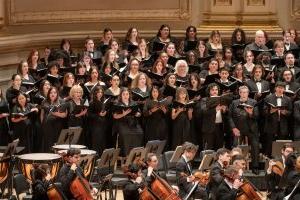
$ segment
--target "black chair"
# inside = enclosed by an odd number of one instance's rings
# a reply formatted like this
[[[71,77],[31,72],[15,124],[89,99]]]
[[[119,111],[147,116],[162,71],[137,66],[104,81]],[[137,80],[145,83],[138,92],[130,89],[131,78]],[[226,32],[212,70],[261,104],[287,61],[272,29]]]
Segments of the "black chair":
[[[164,152],[163,157],[164,157],[164,161],[166,168],[166,173],[167,181],[171,184],[176,184],[176,163],[174,162],[170,162],[171,157],[172,158],[174,151],[166,151],[168,152]]]
[[[13,179],[15,191],[16,191],[17,199],[19,200],[20,198],[20,194],[25,193],[26,193],[26,196],[21,199],[27,199],[25,200],[32,199],[32,196],[27,194],[30,192],[30,185],[28,181],[26,179],[23,174],[16,174]]]

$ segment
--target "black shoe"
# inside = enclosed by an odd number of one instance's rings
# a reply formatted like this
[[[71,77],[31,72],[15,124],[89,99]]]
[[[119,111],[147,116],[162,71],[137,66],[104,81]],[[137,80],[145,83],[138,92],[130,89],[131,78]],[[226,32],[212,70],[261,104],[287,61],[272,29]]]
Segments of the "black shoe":
[[[252,169],[252,173],[256,175],[259,175],[259,169],[255,168],[256,169]]]

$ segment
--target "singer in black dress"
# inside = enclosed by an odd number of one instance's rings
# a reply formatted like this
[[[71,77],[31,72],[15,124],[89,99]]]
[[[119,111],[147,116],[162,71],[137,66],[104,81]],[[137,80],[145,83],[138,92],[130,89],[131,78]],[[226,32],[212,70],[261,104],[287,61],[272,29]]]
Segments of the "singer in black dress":
[[[192,118],[193,108],[189,108],[179,107],[175,108],[173,106],[171,114],[172,122],[172,149],[174,149],[179,145],[183,144],[186,141],[191,141],[190,121]],[[176,97],[174,102],[178,102],[182,104],[185,104],[189,102],[188,94],[186,89],[182,87],[178,87],[176,91]]]
[[[32,136],[33,132],[33,123],[31,119],[31,116],[21,116],[13,115],[14,114],[26,114],[30,112],[38,112],[38,109],[33,106],[32,104],[28,103],[27,104],[27,99],[25,95],[21,93],[17,96],[17,104],[13,107],[12,111],[12,116],[11,118],[13,129],[13,138],[15,139],[19,138],[20,139],[19,146],[25,146],[25,152],[32,152],[33,146],[33,140]]]
[[[0,87],[0,139],[0,145],[2,146],[7,145],[10,140],[10,137],[8,132],[9,128],[9,124],[8,120],[9,112],[8,104],[7,102],[3,97],[2,89]]]
[[[64,121],[65,123],[64,117],[65,119],[67,115],[66,108],[63,104],[64,102],[63,100],[59,98],[57,88],[53,87],[51,87],[48,92],[46,99],[42,102],[41,119],[43,135],[43,151],[45,152],[49,152],[51,151],[51,147],[57,142],[59,135],[64,126]]]
[[[88,110],[88,120],[89,134],[91,137],[91,145],[92,149],[101,152],[105,149],[107,144],[108,138],[108,130],[109,126],[107,126],[108,122],[108,117],[107,119],[108,113],[107,114],[108,104],[108,100],[105,101],[104,96],[104,91],[102,87],[100,86],[96,86],[92,92],[92,100],[90,103]]]
[[[153,86],[150,92],[150,98],[146,100],[145,105],[144,103],[143,113],[145,117],[145,144],[147,141],[154,140],[168,140],[169,126],[168,128],[167,114],[168,110],[167,109],[166,99],[159,99],[160,97],[159,89],[157,86]]]
[[[119,96],[118,101],[115,105],[118,106],[130,106],[131,108],[120,110],[113,110],[113,116],[114,120],[113,129],[113,133],[114,135],[118,135],[118,140],[119,148],[120,146],[122,153],[121,151],[122,156],[124,156],[128,154],[132,148],[137,147],[139,147],[143,145],[143,140],[144,136],[143,131],[139,123],[137,118],[141,116],[140,112],[133,109],[133,106],[137,106],[136,102],[132,101],[131,98],[131,94],[128,88],[123,88]]]

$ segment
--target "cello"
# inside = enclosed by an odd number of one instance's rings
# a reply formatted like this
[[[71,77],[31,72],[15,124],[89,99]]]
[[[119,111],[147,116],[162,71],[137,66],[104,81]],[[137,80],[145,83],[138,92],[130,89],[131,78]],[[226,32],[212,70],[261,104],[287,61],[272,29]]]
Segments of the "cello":
[[[67,200],[67,199],[60,189],[55,185],[55,182],[54,184],[52,180],[51,179],[50,184],[47,190],[47,195],[49,200]]]
[[[75,199],[80,200],[93,200],[93,196],[92,196],[89,182],[84,178],[78,170],[78,167],[75,171],[76,175],[76,178],[71,182],[70,186],[70,190]]]
[[[256,192],[252,186],[248,181],[244,181],[244,182],[240,187],[241,192],[237,195],[236,200],[262,200],[262,199]]]

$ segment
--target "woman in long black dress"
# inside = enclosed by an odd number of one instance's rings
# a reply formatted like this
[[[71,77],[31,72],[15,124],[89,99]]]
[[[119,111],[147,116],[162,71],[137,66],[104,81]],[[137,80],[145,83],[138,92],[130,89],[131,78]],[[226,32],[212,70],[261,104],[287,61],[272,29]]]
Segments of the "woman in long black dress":
[[[20,93],[17,97],[17,104],[13,107],[12,112],[12,118],[11,118],[13,129],[13,135],[14,139],[20,138],[19,146],[25,146],[25,151],[28,152],[32,152],[33,146],[33,140],[32,136],[33,132],[33,127],[32,127],[34,122],[32,122],[31,118],[34,113],[38,112],[38,108],[34,107],[32,104],[28,103],[25,94]],[[25,114],[31,113],[33,114],[22,116],[20,115]]]
[[[166,105],[166,99],[160,99],[160,95],[158,86],[153,86],[150,92],[150,98],[146,100],[143,111],[143,113],[145,117],[145,144],[147,141],[154,140],[168,140],[168,136],[169,130],[167,119],[167,110],[168,112]]]
[[[190,120],[192,119],[193,109],[191,108],[187,108],[179,106],[180,107],[175,108],[175,107],[172,108],[171,117],[173,121],[172,122],[172,149],[174,149],[179,145],[183,144],[186,141],[191,141]],[[189,102],[188,94],[186,89],[182,87],[178,87],[176,91],[176,97],[174,103],[177,102],[184,105]]]
[[[70,97],[69,96],[70,89],[71,89],[73,85],[74,87],[75,82],[75,78],[73,74],[71,73],[67,73],[64,75],[62,88],[61,88],[59,96],[66,101],[69,100]]]
[[[57,141],[60,133],[64,126],[64,122],[63,118],[66,118],[67,114],[66,108],[63,104],[63,100],[59,98],[58,92],[57,88],[53,87],[51,87],[48,92],[46,100],[42,102],[42,108],[40,118],[41,116],[41,121],[42,125],[41,125],[43,132],[43,151],[46,152],[50,152],[51,148]]]
[[[85,136],[87,126],[86,125],[87,105],[85,105],[87,101],[82,100],[83,95],[83,91],[82,87],[78,85],[75,85],[71,88],[70,93],[70,100],[68,103],[68,126],[71,127],[78,127],[83,128],[79,142],[79,143],[83,143],[90,144],[90,138]]]
[[[100,86],[96,86],[92,93],[92,100],[89,106],[88,111],[88,119],[89,131],[91,138],[92,144],[91,142],[92,149],[101,152],[105,149],[107,144],[108,138],[108,128],[107,111],[106,102],[104,102],[104,91],[102,87]]]
[[[17,74],[13,74],[11,79],[12,83],[12,86],[7,89],[6,92],[6,100],[8,101],[10,109],[11,109],[16,105],[17,101],[17,97],[21,92],[25,92],[26,90],[27,89],[22,86],[21,85],[21,76]]]
[[[28,63],[24,60],[20,62],[18,66],[17,73],[21,76],[22,80],[22,85],[28,90],[33,89],[31,88],[35,85],[33,85],[35,81],[33,77],[29,74],[29,70]]]
[[[143,131],[136,117],[141,117],[141,113],[136,109],[137,103],[131,100],[131,94],[128,88],[122,88],[118,101],[114,106],[113,116],[114,120],[113,129],[113,134],[118,136],[118,143],[121,150],[123,156],[127,155],[132,148],[142,146],[143,144],[143,137],[144,139]],[[123,109],[117,109],[117,107],[123,107]]]
[[[0,87],[0,139],[0,145],[3,146],[7,145],[10,141],[8,118],[9,114],[9,109],[7,101],[5,100],[3,96],[2,90]]]

